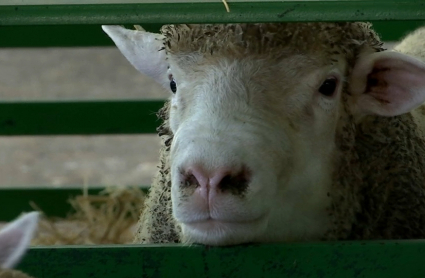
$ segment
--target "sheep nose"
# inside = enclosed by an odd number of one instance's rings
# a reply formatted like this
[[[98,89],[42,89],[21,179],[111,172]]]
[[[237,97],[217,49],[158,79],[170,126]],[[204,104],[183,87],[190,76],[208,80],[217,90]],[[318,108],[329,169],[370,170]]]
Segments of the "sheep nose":
[[[238,167],[232,167],[220,168],[215,171],[208,171],[203,168],[198,166],[194,166],[189,168],[186,173],[183,184],[185,186],[195,186],[195,194],[200,194],[205,200],[211,198],[211,194],[215,195],[218,194],[224,194],[229,193],[235,195],[242,195],[247,190],[250,179],[250,172],[246,166]]]

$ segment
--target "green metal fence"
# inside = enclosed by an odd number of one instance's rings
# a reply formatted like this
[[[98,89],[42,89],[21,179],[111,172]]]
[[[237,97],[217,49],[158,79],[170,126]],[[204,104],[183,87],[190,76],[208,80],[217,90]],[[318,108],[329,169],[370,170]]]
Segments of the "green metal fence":
[[[186,277],[231,278],[264,277],[269,278],[304,277],[330,278],[369,277],[378,278],[382,277],[413,278],[420,278],[425,276],[425,241],[393,242],[384,242],[317,243],[293,243],[274,245],[250,245],[227,248],[208,248],[199,246],[185,247],[177,245],[147,246],[114,246],[63,248],[33,248],[20,266],[37,277],[82,277],[102,278],[133,277],[162,277],[167,278]]]
[[[39,278],[68,277],[186,277],[193,275],[197,277],[401,277],[425,277],[425,240],[413,241],[297,243],[240,246],[224,248],[210,248],[198,246],[162,245],[149,246],[127,245],[109,246],[35,247],[31,249],[19,268]],[[77,0],[62,1],[38,0],[0,0],[0,47],[99,46],[111,46],[113,42],[101,31],[100,24],[140,24],[150,31],[157,31],[162,24],[173,23],[269,22],[292,21],[371,21],[384,40],[396,40],[425,23],[425,0],[391,0],[269,1],[229,0],[230,14],[220,0],[167,1],[163,0],[123,4],[106,4],[98,0],[89,0],[89,5]],[[0,135],[85,135],[154,133],[159,123],[154,114],[162,105],[162,101],[137,101],[0,102]],[[69,209],[66,199],[80,192],[76,189],[2,189],[0,193],[0,220],[10,220],[21,212],[30,210],[29,201],[35,202],[49,215],[64,216]]]

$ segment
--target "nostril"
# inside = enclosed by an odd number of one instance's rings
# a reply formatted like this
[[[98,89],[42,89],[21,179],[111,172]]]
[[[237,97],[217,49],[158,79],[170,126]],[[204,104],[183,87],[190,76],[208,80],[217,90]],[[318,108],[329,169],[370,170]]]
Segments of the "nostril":
[[[204,170],[197,167],[187,169],[185,172],[181,172],[182,178],[181,182],[181,186],[186,188],[190,187],[195,188],[201,187],[206,188],[208,185],[208,176],[204,174]]]
[[[192,174],[186,174],[182,182],[182,186],[185,187],[199,187],[200,185],[196,177]]]
[[[247,167],[238,168],[228,167],[219,169],[215,171],[208,171],[198,166],[196,167],[193,166],[186,169],[186,171],[181,171],[181,179],[180,186],[183,188],[199,189],[199,191],[207,194],[211,190],[217,192],[229,193],[236,195],[243,195],[247,189],[251,178],[251,173]]]
[[[223,192],[229,192],[235,195],[242,195],[247,190],[250,180],[250,172],[246,169],[244,168],[243,170],[236,174],[228,174],[224,176],[221,180],[218,185],[218,189]]]

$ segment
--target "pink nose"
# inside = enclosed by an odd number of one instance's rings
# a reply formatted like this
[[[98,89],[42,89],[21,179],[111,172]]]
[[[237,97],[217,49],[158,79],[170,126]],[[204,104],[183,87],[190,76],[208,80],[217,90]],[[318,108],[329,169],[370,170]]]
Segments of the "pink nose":
[[[243,195],[247,189],[250,178],[250,174],[247,167],[244,166],[239,168],[223,168],[209,172],[201,167],[196,166],[188,168],[182,186],[195,186],[195,193],[200,194],[204,198],[208,200],[211,194],[215,195],[219,193],[228,193],[236,195]]]

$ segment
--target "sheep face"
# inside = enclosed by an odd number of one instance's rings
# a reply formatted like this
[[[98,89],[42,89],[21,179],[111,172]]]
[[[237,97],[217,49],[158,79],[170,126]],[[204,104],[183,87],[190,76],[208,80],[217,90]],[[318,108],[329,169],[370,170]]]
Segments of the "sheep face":
[[[249,242],[262,242],[319,239],[336,227],[328,208],[347,207],[351,204],[337,204],[331,195],[345,182],[341,182],[340,158],[344,150],[340,143],[348,129],[352,133],[348,136],[353,139],[354,125],[368,115],[394,116],[407,112],[421,104],[425,98],[425,86],[421,77],[425,70],[425,65],[414,58],[397,53],[382,52],[381,43],[365,23],[306,23],[290,24],[280,24],[165,26],[160,34],[127,30],[118,26],[103,27],[129,61],[140,71],[152,77],[171,92],[166,125],[171,130],[172,142],[167,159],[170,169],[163,169],[162,173],[171,172],[171,196],[173,216],[182,231],[181,241],[214,245],[225,245]],[[343,196],[340,200],[354,200]]]
[[[274,241],[291,240],[296,237],[315,238],[327,229],[327,215],[325,210],[329,203],[328,193],[332,172],[335,131],[345,70],[344,62],[324,65],[309,57],[287,53],[287,57],[275,62],[265,59],[244,58],[240,59],[220,58],[212,60],[201,56],[183,57],[170,56],[170,79],[176,83],[177,91],[171,98],[169,124],[174,135],[170,158],[172,183],[172,200],[174,217],[182,226],[183,234],[187,241],[211,244],[221,244],[251,241]]]

